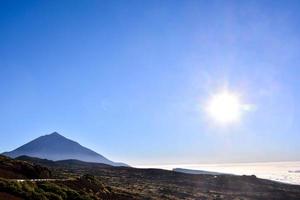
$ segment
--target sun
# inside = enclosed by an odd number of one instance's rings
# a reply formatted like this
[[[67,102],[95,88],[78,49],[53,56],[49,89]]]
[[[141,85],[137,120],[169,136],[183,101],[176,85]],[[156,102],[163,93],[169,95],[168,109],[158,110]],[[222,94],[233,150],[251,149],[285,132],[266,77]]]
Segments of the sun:
[[[214,120],[223,124],[227,124],[239,121],[241,117],[242,109],[242,105],[239,99],[238,95],[235,94],[228,91],[223,91],[221,92],[216,94],[212,96],[207,105],[206,109],[208,113]]]

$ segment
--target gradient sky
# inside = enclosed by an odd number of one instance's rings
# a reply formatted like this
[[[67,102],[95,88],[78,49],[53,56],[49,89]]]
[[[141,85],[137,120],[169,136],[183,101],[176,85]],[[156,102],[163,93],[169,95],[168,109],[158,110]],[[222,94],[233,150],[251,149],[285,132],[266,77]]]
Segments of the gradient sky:
[[[81,0],[25,1],[0,0],[0,151],[11,150],[39,136],[56,131],[96,151],[113,160],[126,162],[132,165],[158,164],[273,161],[300,160],[300,18],[300,1],[192,1],[188,0],[176,1],[85,1]],[[202,109],[209,96],[226,86],[231,91],[238,94],[243,102],[252,105],[253,109],[244,113],[239,123],[224,127],[212,121]]]

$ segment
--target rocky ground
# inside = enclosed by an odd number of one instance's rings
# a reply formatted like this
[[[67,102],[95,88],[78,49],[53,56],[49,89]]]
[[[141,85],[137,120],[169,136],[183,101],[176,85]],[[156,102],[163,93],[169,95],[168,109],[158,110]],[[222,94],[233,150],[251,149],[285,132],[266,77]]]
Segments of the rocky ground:
[[[56,162],[28,157],[21,157],[17,160],[1,157],[0,166],[0,177],[4,177],[0,181],[0,199],[6,195],[6,199],[37,199],[95,199],[176,199],[206,199],[210,200],[225,199],[265,199],[269,200],[274,199],[300,199],[300,186],[285,184],[257,178],[253,176],[213,175],[194,175],[165,170],[155,169],[139,169],[127,167],[113,167],[106,165],[69,160]],[[25,181],[19,182],[11,178],[27,177],[28,165],[30,169],[38,169],[35,175],[39,178],[49,178],[49,174],[56,181]],[[14,167],[16,163],[21,166],[27,166],[23,172],[21,167]],[[7,177],[7,170],[10,175],[16,173],[16,176]],[[6,167],[11,165],[12,167]]]

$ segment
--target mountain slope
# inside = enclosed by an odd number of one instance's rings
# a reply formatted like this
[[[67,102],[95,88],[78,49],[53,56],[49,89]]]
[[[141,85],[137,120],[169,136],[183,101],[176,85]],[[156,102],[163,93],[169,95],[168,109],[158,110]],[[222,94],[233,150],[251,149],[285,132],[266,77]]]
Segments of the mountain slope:
[[[56,161],[61,160],[74,159],[83,161],[90,162],[102,163],[114,166],[123,166],[127,164],[113,162],[113,161],[109,160],[103,156],[87,148],[82,146],[78,143],[69,139],[68,139],[61,135],[56,132],[53,133],[48,135],[42,136],[22,146],[12,151],[3,153],[5,155],[14,158],[24,155],[30,156],[32,157],[43,158]]]

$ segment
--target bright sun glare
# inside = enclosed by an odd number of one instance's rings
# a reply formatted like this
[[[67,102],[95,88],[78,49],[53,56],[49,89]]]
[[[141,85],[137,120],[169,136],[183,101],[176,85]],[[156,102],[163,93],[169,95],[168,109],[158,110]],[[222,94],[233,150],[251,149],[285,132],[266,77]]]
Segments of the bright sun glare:
[[[223,91],[223,92],[213,95],[209,101],[207,107],[207,111],[210,116],[215,120],[218,122],[225,124],[232,123],[237,121],[240,119],[242,110],[242,106],[240,102],[239,97],[235,94],[231,93],[227,91]]]

